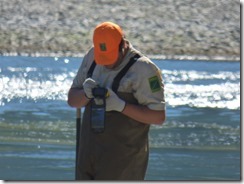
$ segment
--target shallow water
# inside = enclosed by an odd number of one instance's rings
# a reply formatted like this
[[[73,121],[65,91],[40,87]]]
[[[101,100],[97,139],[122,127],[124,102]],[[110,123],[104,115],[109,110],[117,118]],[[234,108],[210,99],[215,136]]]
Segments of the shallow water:
[[[150,132],[150,151],[149,164],[146,177],[147,180],[240,180],[240,62],[187,61],[165,60],[154,60],[161,70],[165,83],[165,92],[167,104],[167,120],[163,126],[152,126]],[[69,107],[66,102],[68,90],[83,58],[28,57],[4,57],[0,56],[0,179],[5,180],[74,180],[75,150],[75,109]]]

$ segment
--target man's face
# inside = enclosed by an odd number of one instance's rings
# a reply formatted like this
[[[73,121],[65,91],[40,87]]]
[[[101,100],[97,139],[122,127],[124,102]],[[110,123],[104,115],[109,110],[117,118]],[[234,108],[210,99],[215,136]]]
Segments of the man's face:
[[[110,65],[104,65],[106,68],[111,69],[112,69],[118,66],[122,61],[122,52],[120,51],[117,59],[115,63]]]
[[[108,65],[104,65],[106,68],[111,69],[115,68],[116,65],[117,67],[117,60],[114,64]]]

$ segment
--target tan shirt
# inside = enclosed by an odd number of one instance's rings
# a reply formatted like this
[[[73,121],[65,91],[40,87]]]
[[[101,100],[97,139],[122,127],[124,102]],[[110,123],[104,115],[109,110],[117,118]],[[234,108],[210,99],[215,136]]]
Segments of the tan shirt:
[[[161,71],[148,57],[142,56],[131,67],[123,78],[121,79],[119,89],[118,87],[118,92],[122,92],[133,93],[134,97],[137,99],[139,104],[144,105],[153,110],[165,110],[164,86]],[[113,69],[109,69],[101,65],[96,65],[95,69],[93,73],[92,78],[98,83],[100,87],[107,87],[111,88],[113,80],[119,72],[129,62],[130,58],[140,51],[137,51],[129,42],[129,49],[124,59],[120,65]],[[72,88],[82,88],[82,87],[87,75],[87,73],[94,59],[94,50],[92,47],[85,56],[76,76],[73,81]]]

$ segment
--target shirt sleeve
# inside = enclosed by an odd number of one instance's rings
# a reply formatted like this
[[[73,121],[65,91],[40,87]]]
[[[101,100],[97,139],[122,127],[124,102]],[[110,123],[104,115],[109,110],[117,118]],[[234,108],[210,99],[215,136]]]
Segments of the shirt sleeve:
[[[84,57],[80,67],[74,79],[73,80],[73,84],[72,82],[71,88],[83,88],[83,83],[85,80],[87,76],[87,73],[94,59],[93,56],[93,49],[90,49],[86,55]]]
[[[156,110],[165,110],[165,104],[164,89],[164,85],[161,71],[160,70],[157,66],[148,59],[148,61],[144,62],[137,62],[136,65],[135,72],[137,73],[136,78],[133,89],[135,98],[137,99],[139,104],[144,105],[146,105],[149,109]]]

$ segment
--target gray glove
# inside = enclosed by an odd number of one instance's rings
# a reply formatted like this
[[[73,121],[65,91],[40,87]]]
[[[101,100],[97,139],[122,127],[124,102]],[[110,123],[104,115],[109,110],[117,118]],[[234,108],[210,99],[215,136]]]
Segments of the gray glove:
[[[124,109],[126,104],[125,101],[124,101],[117,96],[110,88],[107,88],[109,93],[109,95],[106,99],[106,111],[115,111],[122,112]]]
[[[98,86],[97,82],[91,78],[88,78],[84,81],[83,86],[83,87],[86,97],[90,99],[94,98],[94,97],[92,93],[92,89]]]

